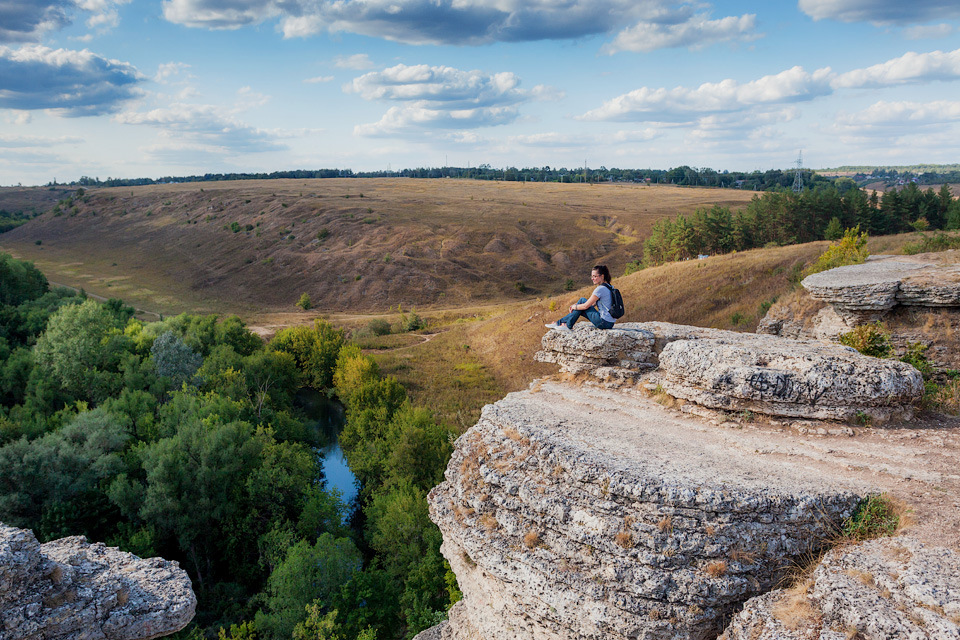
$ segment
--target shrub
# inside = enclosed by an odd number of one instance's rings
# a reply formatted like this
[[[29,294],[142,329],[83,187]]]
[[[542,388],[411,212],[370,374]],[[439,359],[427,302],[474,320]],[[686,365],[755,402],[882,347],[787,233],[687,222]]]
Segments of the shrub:
[[[390,334],[391,330],[390,324],[386,320],[377,318],[370,321],[367,326],[370,332],[374,335],[381,336]]]
[[[824,237],[826,240],[835,241],[841,239],[843,235],[843,229],[839,218],[833,217],[829,222],[824,232]]]
[[[322,228],[317,234],[317,240],[322,241],[330,235],[330,232],[328,228]]]
[[[840,343],[853,348],[865,355],[881,358],[889,357],[891,353],[891,346],[883,324],[878,322],[871,324],[861,325],[850,331],[839,336]]]
[[[841,266],[864,263],[869,254],[866,248],[868,234],[866,232],[860,233],[859,225],[851,229],[847,229],[840,240],[827,249],[803,274],[807,276]]]
[[[938,252],[960,248],[960,236],[951,236],[944,233],[938,233],[932,236],[925,236],[916,242],[907,244],[902,248],[905,255],[914,255],[920,253]]]
[[[242,227],[241,226],[238,222],[235,221],[230,224],[230,230],[234,233],[236,233],[240,231]]]
[[[575,281],[572,279],[568,279],[565,284],[565,290],[568,291],[573,291],[575,288]]]
[[[307,293],[303,293],[296,304],[300,308],[305,311],[312,308],[312,302],[310,297]]]
[[[626,276],[639,271],[644,268],[643,262],[639,260],[634,262],[628,262],[625,267],[624,276]]]
[[[841,533],[843,537],[855,541],[861,541],[874,538],[894,535],[900,526],[904,508],[895,502],[886,494],[870,495],[860,502],[852,516],[844,521],[841,527]]]
[[[928,380],[933,373],[933,367],[926,355],[929,345],[917,342],[908,344],[906,351],[900,360],[913,366],[922,374],[924,380]]]

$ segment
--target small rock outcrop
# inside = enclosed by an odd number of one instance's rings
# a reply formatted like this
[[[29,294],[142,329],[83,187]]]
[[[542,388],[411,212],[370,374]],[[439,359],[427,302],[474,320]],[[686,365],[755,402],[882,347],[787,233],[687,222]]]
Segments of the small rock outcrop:
[[[40,545],[31,531],[14,528],[0,523],[0,640],[147,640],[174,633],[187,625],[194,615],[196,601],[188,575],[176,563],[159,558],[143,559],[99,543],[89,544],[83,536],[68,537]]]
[[[655,368],[659,384],[668,394],[712,409],[745,410],[776,416],[847,420],[863,415],[879,422],[898,417],[909,417],[924,391],[921,373],[906,363],[864,356],[847,347],[813,341],[799,341],[778,337],[652,322],[628,323],[603,332],[581,325],[570,331],[549,331],[542,339],[543,349],[535,355],[538,361],[559,363],[562,371],[573,373],[590,373],[602,379],[635,380]]]
[[[946,251],[941,253],[921,254],[910,256],[879,256],[862,264],[839,267],[808,276],[801,283],[813,298],[829,303],[847,324],[855,325],[880,319],[897,305],[933,308],[960,307],[960,251]]]
[[[830,551],[814,571],[810,580],[788,591],[777,590],[748,601],[721,637],[722,640],[842,640],[853,637],[869,640],[884,640],[898,638],[917,640],[960,640],[960,555],[948,549],[926,547],[917,541],[901,537],[875,540]]]
[[[464,599],[452,608],[448,625],[431,631],[446,640],[507,638],[568,639],[630,638],[651,639],[712,638],[742,601],[771,589],[795,559],[814,551],[853,509],[868,488],[840,478],[811,473],[801,465],[767,461],[726,442],[723,430],[700,429],[641,395],[544,381],[484,408],[480,421],[458,440],[443,483],[429,494],[431,516],[443,533],[442,551],[456,574]]]

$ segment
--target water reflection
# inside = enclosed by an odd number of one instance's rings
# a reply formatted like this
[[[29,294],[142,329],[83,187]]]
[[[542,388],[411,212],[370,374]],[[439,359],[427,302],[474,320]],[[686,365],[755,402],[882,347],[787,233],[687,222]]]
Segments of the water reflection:
[[[328,488],[336,488],[341,492],[343,501],[349,504],[357,495],[355,477],[351,472],[338,442],[338,437],[344,423],[344,409],[340,403],[329,399],[324,395],[311,388],[303,388],[296,394],[296,403],[304,412],[307,417],[307,427],[315,434],[317,455],[320,457]]]

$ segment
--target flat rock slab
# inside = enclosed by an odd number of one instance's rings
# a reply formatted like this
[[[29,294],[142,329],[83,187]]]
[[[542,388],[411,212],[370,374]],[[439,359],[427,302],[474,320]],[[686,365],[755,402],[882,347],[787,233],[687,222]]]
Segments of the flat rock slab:
[[[587,322],[580,322],[570,331],[548,330],[541,340],[542,350],[534,354],[537,361],[559,364],[561,371],[576,374],[586,372],[595,373],[597,369],[602,369],[600,377],[608,377],[612,370],[620,369],[639,373],[657,367],[659,354],[665,345],[676,340],[731,337],[745,335],[730,331],[681,325],[663,322],[622,323],[609,330],[598,330]]]
[[[929,307],[960,307],[960,252],[953,250],[937,253],[908,256],[891,256],[857,265],[849,265],[814,274],[804,279],[801,284],[815,299],[830,303],[841,314],[859,314],[864,317],[888,311],[898,304]]]
[[[444,640],[531,638],[542,640],[620,638],[702,638],[718,633],[723,620],[748,598],[771,589],[794,559],[814,551],[872,487],[826,472],[811,473],[806,463],[781,458],[775,462],[755,454],[754,448],[730,447],[729,433],[685,419],[638,395],[544,381],[484,408],[480,421],[459,439],[443,483],[430,493],[431,516],[444,534],[443,550],[466,597],[450,611],[450,624],[440,632]]]
[[[157,558],[144,559],[99,543],[89,544],[83,536],[68,537],[40,545],[31,531],[9,527],[0,523],[0,640],[147,640],[174,633],[187,625],[194,615],[196,600],[188,575],[175,562]]]
[[[875,540],[830,551],[814,572],[811,580],[790,591],[776,591],[748,601],[722,636],[722,640],[842,640],[853,637],[869,640],[907,639],[916,640],[960,640],[960,555],[948,549],[926,547],[917,541],[902,537]]]
[[[910,365],[902,362],[865,356],[850,348],[837,345],[756,335],[747,337],[742,334],[734,340],[724,339],[679,340],[666,345],[660,355],[661,386],[671,395],[715,409],[752,411],[772,415],[842,420],[866,416],[878,421],[886,421],[896,417],[909,417],[923,393],[922,375]]]

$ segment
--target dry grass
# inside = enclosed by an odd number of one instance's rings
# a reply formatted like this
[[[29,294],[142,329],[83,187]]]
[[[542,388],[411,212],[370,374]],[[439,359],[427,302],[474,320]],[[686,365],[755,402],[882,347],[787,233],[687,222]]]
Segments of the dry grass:
[[[526,548],[531,549],[537,546],[541,543],[540,534],[535,530],[530,530],[525,534],[523,539],[523,543]]]
[[[772,616],[788,629],[794,631],[807,627],[818,618],[818,614],[810,603],[809,592],[813,583],[808,579],[784,591],[774,605],[771,612]]]
[[[618,532],[615,537],[615,543],[619,546],[625,549],[629,549],[634,546],[634,542],[631,534],[625,531]]]
[[[481,300],[514,299],[560,293],[569,279],[579,280],[584,265],[605,262],[617,272],[640,255],[642,243],[656,220],[716,204],[738,207],[749,201],[752,192],[665,186],[507,183],[463,180],[330,179],[219,182],[91,189],[75,215],[46,215],[3,237],[3,248],[45,263],[43,268],[56,280],[103,295],[118,294],[134,304],[166,313],[204,308],[220,311],[291,310],[301,293],[307,292],[321,311],[342,308],[383,311],[398,304],[421,307],[459,307]],[[107,280],[122,274],[132,279],[107,291]]]
[[[746,551],[742,549],[732,549],[729,556],[732,561],[747,565],[753,564],[759,554],[752,552]]]
[[[658,530],[662,533],[668,533],[672,532],[673,526],[672,516],[667,516],[660,519],[656,525]]]
[[[721,560],[710,562],[705,568],[705,572],[710,576],[714,578],[719,578],[726,574],[728,569],[727,561]]]
[[[497,529],[499,525],[495,517],[490,514],[484,514],[479,518],[479,522],[486,531],[491,532]]]

